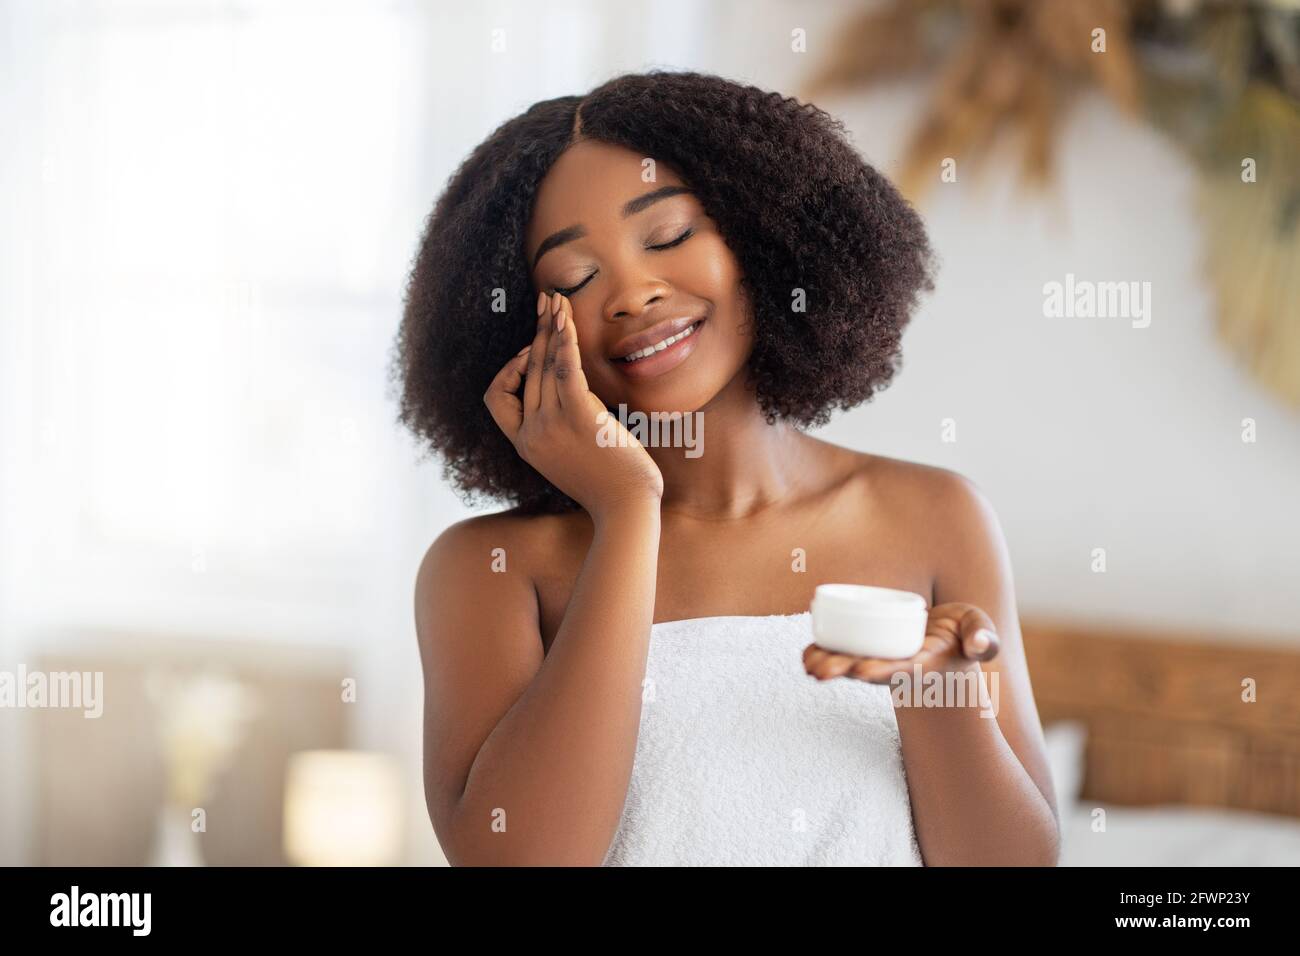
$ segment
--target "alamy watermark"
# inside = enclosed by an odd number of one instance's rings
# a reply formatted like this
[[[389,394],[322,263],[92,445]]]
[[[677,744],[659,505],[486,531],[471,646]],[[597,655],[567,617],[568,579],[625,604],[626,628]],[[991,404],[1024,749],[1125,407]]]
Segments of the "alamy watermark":
[[[978,668],[943,672],[934,670],[923,673],[919,663],[914,663],[911,675],[905,670],[896,671],[890,678],[891,697],[895,707],[953,707],[980,706],[980,716],[984,718],[996,717],[999,707],[999,673]]]
[[[25,665],[20,664],[17,671],[0,670],[0,708],[55,708],[82,709],[86,719],[98,719],[103,713],[103,672],[62,672],[28,671]]]
[[[607,411],[597,414],[597,442],[600,447],[623,447],[628,445],[628,434],[645,447],[680,447],[686,449],[685,458],[699,458],[703,452],[704,427],[703,412],[629,412],[625,403],[618,405],[618,419],[624,429],[617,428],[612,415]]]
[[[54,927],[117,927],[130,928],[133,936],[148,936],[151,931],[151,892],[94,893],[81,891],[79,885],[72,885],[68,893],[56,893],[51,898],[50,925]]]
[[[1088,280],[1076,280],[1073,273],[1067,273],[1064,283],[1052,280],[1043,285],[1043,315],[1050,318],[1129,318],[1133,328],[1147,328],[1151,321],[1151,283],[1147,281],[1096,282]]]

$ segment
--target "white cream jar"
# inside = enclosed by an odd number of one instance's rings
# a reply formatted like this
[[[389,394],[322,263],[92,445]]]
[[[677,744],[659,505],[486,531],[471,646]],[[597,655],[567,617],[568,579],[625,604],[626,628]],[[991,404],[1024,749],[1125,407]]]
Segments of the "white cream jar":
[[[928,620],[928,609],[925,597],[914,592],[853,584],[824,584],[817,587],[810,607],[815,643],[826,650],[858,656],[888,659],[903,659],[913,657],[922,647]]]

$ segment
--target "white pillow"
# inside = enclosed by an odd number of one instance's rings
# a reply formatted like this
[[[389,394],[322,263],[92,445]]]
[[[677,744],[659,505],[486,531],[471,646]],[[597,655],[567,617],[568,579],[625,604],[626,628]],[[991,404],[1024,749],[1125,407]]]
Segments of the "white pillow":
[[[1060,816],[1063,821],[1071,814],[1080,796],[1084,777],[1087,728],[1084,722],[1077,720],[1058,720],[1045,725],[1044,732],[1047,755],[1059,806]]]

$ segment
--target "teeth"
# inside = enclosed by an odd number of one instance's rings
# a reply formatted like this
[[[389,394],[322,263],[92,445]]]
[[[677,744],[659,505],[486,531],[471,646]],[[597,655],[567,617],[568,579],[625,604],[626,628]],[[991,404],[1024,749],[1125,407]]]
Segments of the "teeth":
[[[654,345],[625,356],[622,360],[629,363],[634,362],[663,350],[680,340],[692,334],[698,326],[697,322],[676,335],[669,337]]]

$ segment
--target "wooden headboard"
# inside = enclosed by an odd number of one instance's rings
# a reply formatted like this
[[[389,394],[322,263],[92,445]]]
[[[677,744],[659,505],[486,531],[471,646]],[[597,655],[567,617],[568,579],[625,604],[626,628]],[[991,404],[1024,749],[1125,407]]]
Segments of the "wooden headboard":
[[[1020,622],[1036,700],[1043,725],[1058,719],[1078,719],[1088,726],[1088,739],[1082,798],[1123,805],[1181,804],[1244,809],[1300,817],[1300,649],[1175,632],[1155,632],[1124,626],[1064,624],[1026,617]],[[1247,679],[1253,679],[1255,702],[1243,701]]]

